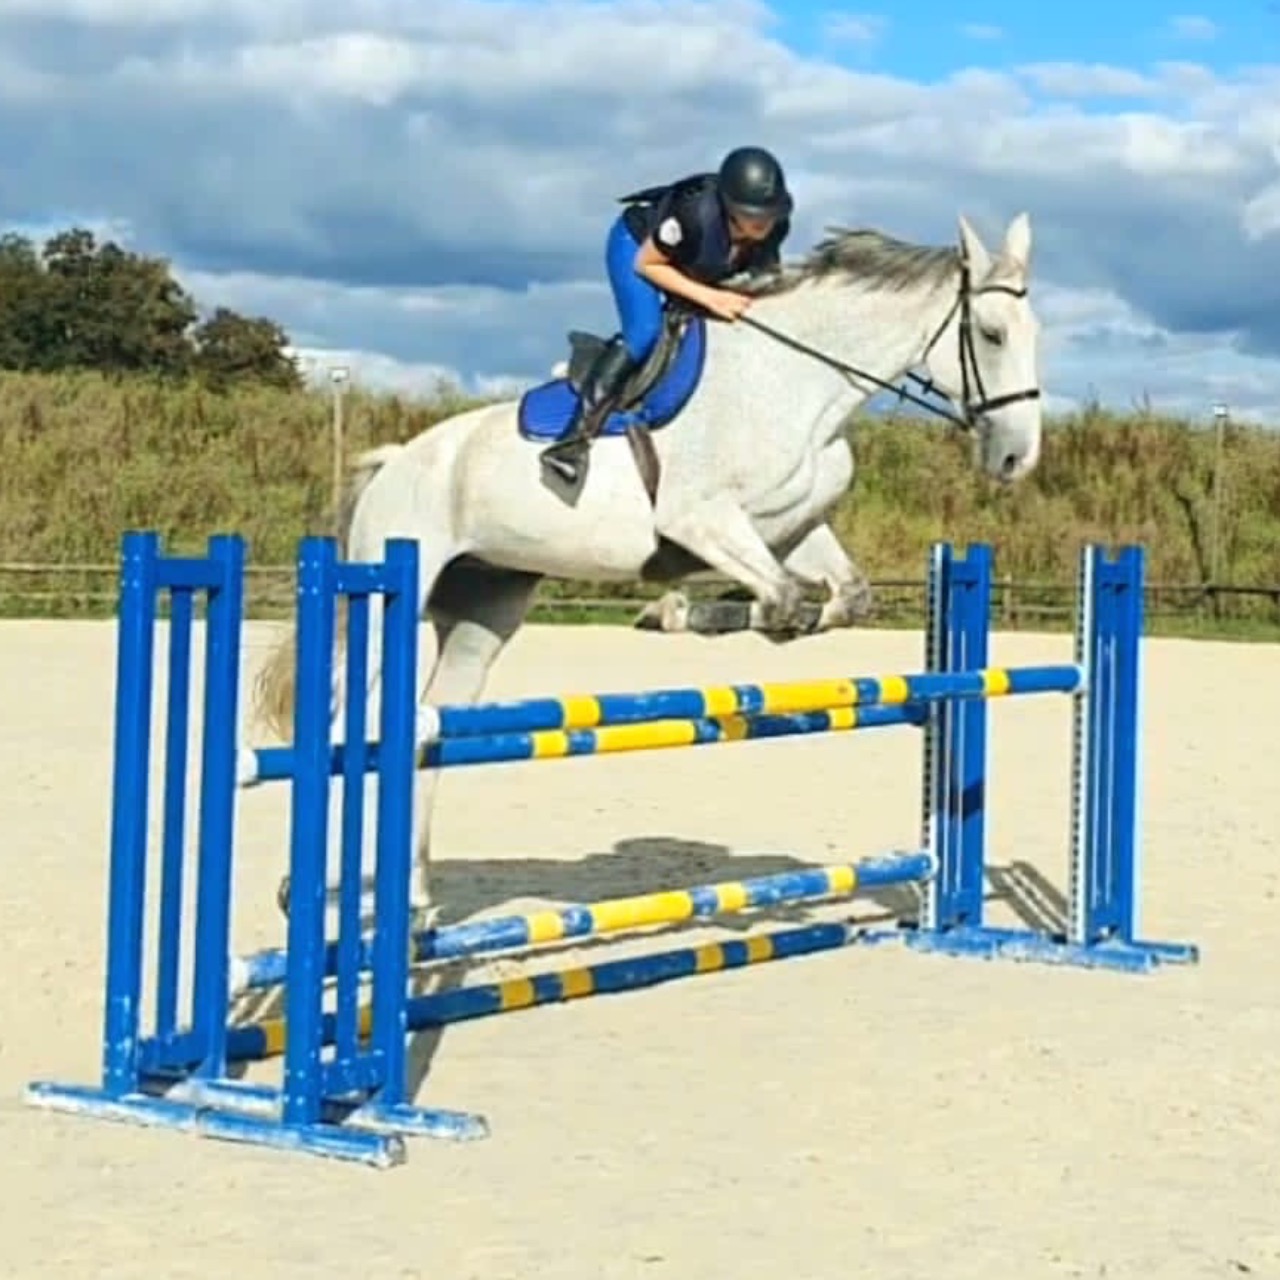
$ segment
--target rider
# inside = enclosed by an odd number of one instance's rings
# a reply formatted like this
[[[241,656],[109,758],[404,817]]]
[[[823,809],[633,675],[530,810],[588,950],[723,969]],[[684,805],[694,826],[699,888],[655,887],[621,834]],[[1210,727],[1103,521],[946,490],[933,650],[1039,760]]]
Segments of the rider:
[[[625,209],[614,222],[607,239],[606,263],[622,330],[606,344],[585,376],[577,415],[565,437],[543,450],[542,459],[571,484],[576,484],[592,437],[598,432],[629,375],[645,360],[661,335],[665,295],[678,295],[725,321],[735,321],[751,303],[748,295],[720,287],[720,281],[737,274],[768,269],[778,264],[780,247],[788,234],[793,203],[779,161],[763,147],[747,146],[731,150],[715,173],[699,174],[621,197]]]

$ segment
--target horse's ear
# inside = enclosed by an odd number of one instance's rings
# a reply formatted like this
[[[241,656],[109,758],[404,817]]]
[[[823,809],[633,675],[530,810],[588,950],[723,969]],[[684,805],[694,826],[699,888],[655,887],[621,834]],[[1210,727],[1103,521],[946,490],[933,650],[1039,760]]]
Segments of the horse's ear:
[[[960,244],[963,256],[968,263],[973,276],[980,279],[986,275],[991,265],[990,254],[972,226],[964,215],[960,213],[958,220]]]
[[[1006,232],[1002,256],[1016,263],[1025,271],[1029,265],[1032,243],[1032,233],[1029,215],[1025,211],[1018,214],[1011,222]]]

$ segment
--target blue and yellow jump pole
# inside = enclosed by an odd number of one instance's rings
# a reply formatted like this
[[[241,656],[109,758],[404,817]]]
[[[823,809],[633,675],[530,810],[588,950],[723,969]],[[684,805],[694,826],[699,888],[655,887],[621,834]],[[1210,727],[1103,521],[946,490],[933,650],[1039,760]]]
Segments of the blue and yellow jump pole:
[[[643,894],[464,923],[421,932],[414,937],[413,962],[423,963],[526,948],[554,942],[586,939],[622,931],[662,926],[738,912],[853,895],[858,892],[908,882],[923,882],[931,872],[931,857],[925,853],[912,853],[864,860],[858,863],[798,869],[760,877]],[[267,988],[287,980],[288,951],[266,950],[238,960],[235,985],[237,989]],[[330,943],[326,953],[327,973],[336,971],[337,949]],[[365,967],[372,963],[372,950],[365,943]]]
[[[924,884],[932,870],[929,854],[914,852],[867,859],[859,863],[793,870],[772,875],[556,908],[447,927],[432,933],[424,959],[454,959],[537,946],[555,941],[584,940],[613,933],[802,902],[812,903],[891,886]],[[498,982],[464,986],[408,1000],[408,1028],[415,1030],[591,995],[615,993],[687,976],[849,945],[857,931],[847,925],[819,924],[729,942],[692,947]],[[227,1044],[229,1061],[256,1060],[284,1052],[286,1018],[272,1018],[229,1028]],[[336,1040],[336,1018],[326,1013],[321,1043],[327,1046]],[[360,1007],[360,1035],[367,1035],[371,1023],[369,1006]]]
[[[819,922],[794,928],[758,933],[747,937],[612,960],[494,982],[470,984],[411,998],[407,1002],[407,1027],[415,1031],[587,997],[628,992],[670,981],[841,948],[860,940],[857,926],[840,922]],[[228,1033],[228,1051],[232,1061],[254,1061],[281,1055],[287,1048],[287,1018],[271,1018],[231,1028]],[[331,1043],[333,1019],[327,1014],[323,1043]],[[362,1028],[368,1025],[366,1007],[361,1007]]]
[[[575,695],[469,706],[427,708],[419,720],[419,767],[438,769],[472,765],[694,746],[925,722],[929,703],[953,699],[982,699],[1054,692],[1071,694],[1080,688],[1083,673],[1078,665],[1066,664],[947,673],[918,673],[812,681],[696,687],[645,692]],[[238,782],[245,787],[289,779],[293,766],[293,747],[243,748],[238,759]],[[331,772],[341,775],[347,748],[337,743],[331,749]],[[367,743],[364,749],[376,758],[376,743]]]
[[[999,668],[961,672],[937,672],[792,682],[751,683],[624,693],[592,694],[502,702],[473,706],[447,706],[436,709],[430,738],[441,741],[497,735],[557,731],[570,732],[672,719],[785,715],[841,708],[862,708],[924,703],[949,698],[979,698],[1055,691],[1072,693],[1080,684],[1080,670],[1072,665],[1055,667]]]

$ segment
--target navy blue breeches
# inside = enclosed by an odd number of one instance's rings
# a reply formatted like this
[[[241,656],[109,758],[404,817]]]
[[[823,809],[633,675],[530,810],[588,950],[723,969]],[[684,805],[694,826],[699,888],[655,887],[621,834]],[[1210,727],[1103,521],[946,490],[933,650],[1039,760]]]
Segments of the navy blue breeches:
[[[663,295],[659,289],[635,271],[634,260],[639,245],[620,215],[609,231],[606,248],[606,267],[620,321],[623,340],[633,360],[639,362],[647,356],[660,336],[663,316]]]

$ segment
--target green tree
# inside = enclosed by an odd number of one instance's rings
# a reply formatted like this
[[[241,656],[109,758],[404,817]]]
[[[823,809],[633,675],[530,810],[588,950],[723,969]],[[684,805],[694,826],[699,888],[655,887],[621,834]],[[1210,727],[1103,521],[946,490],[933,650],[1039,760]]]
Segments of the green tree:
[[[90,230],[73,226],[50,237],[41,246],[21,235],[0,235],[0,368],[26,372],[89,370],[108,374],[157,373],[172,377],[198,376],[205,384],[223,389],[242,383],[288,390],[300,390],[305,382],[289,353],[289,337],[280,325],[266,317],[246,317],[221,306],[199,324],[197,304],[176,279],[166,259],[128,251],[111,241],[99,244]]]
[[[43,259],[49,284],[48,301],[56,342],[48,357],[55,368],[88,368],[113,373],[142,371],[179,374],[189,371],[192,353],[188,331],[198,316],[194,302],[173,277],[167,261],[126,251],[111,241],[99,246],[90,230],[74,227],[51,238],[44,246]]]
[[[45,367],[46,354],[55,337],[54,322],[49,309],[49,286],[41,261],[39,249],[32,240],[18,235],[7,234],[0,238],[0,368],[22,371],[34,371]]]
[[[255,383],[294,391],[302,387],[303,379],[295,361],[288,353],[289,337],[278,324],[264,317],[246,317],[228,308],[218,307],[194,332],[196,370],[213,386],[224,389],[234,384]]]

